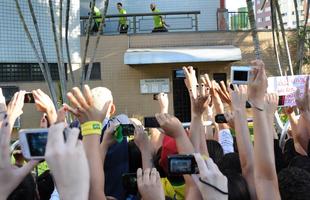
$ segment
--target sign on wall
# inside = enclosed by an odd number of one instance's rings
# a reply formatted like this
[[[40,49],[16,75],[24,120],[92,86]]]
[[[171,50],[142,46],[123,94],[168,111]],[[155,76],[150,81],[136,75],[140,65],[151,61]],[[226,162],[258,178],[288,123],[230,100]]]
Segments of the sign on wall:
[[[285,106],[294,106],[296,105],[295,100],[295,92],[298,88],[303,96],[307,75],[297,75],[295,76],[289,76],[269,77],[268,80],[268,93],[272,92],[276,93],[280,96],[285,96],[284,105]]]
[[[169,79],[143,79],[141,80],[140,81],[140,90],[141,94],[148,94],[161,93],[161,92],[165,93],[169,93],[170,91]]]

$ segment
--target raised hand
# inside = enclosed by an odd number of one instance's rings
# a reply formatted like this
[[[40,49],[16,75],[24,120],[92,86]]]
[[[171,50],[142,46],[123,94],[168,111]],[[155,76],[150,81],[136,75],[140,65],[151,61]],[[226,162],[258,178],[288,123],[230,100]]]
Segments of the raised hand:
[[[144,128],[142,125],[133,125],[135,126],[134,141],[136,145],[137,145],[141,152],[145,149],[151,150],[152,147],[151,146],[150,141],[147,134],[145,133]]]
[[[265,69],[265,65],[263,61],[261,60],[255,60],[251,62],[254,66],[254,68],[251,73],[251,80],[248,87],[248,96],[249,100],[252,105],[252,107],[262,110],[264,109],[264,99],[267,89],[268,84]]]
[[[205,87],[205,84],[203,83],[198,87],[195,95],[193,91],[191,89],[189,92],[191,100],[192,108],[192,115],[199,116],[201,116],[209,107],[209,105],[211,101],[210,91],[208,87]]]
[[[168,109],[169,103],[168,95],[165,93],[159,93],[158,96],[158,100],[160,108],[160,112],[163,113],[168,113]]]
[[[111,121],[113,122],[109,123],[109,127],[105,130],[103,137],[102,143],[100,144],[101,146],[101,148],[105,149],[107,151],[109,147],[116,143],[116,141],[113,136],[116,130],[116,128],[121,124],[117,121]]]
[[[63,132],[66,125],[65,123],[57,123],[59,124],[52,125],[49,130],[45,156],[47,162],[50,168],[54,178],[57,185],[57,189],[60,195],[61,199],[81,199],[85,200],[88,199],[88,195],[90,184],[90,173],[88,164],[86,156],[82,142],[78,140],[79,131],[77,128],[67,129],[68,133],[67,142],[64,141]]]
[[[68,91],[67,96],[70,101],[72,105],[76,110],[76,112],[74,113],[81,123],[83,123],[87,121],[97,121],[102,122],[105,118],[107,115],[108,110],[112,102],[110,101],[107,102],[104,107],[100,110],[95,107],[92,96],[91,91],[88,85],[84,85],[83,89],[83,93],[81,92],[79,88],[75,87],[69,93]]]
[[[226,177],[222,174],[218,168],[218,167],[213,161],[210,157],[205,162],[203,159],[201,155],[196,153],[194,154],[199,170],[199,175],[192,175],[192,176],[202,195],[204,200],[208,199],[215,200],[227,200],[228,198],[228,182]]]
[[[274,115],[277,110],[278,106],[279,97],[278,95],[274,93],[269,93],[271,94],[266,94],[265,99],[265,107],[268,115],[273,118]]]
[[[53,102],[50,97],[41,90],[39,89],[35,90],[33,90],[32,93],[35,101],[35,105],[38,111],[41,112],[46,113],[50,124],[54,124],[56,122],[57,118],[57,114],[55,106],[53,103]]]
[[[144,200],[163,200],[166,198],[165,197],[159,174],[155,168],[151,169],[149,168],[144,170],[144,173],[140,167],[137,171],[137,181],[139,192]]]
[[[0,130],[0,199],[6,199],[9,195],[21,182],[31,171],[37,163],[36,161],[30,161],[21,168],[17,168],[12,166],[10,160],[10,145],[11,133],[13,125],[14,122],[10,122],[10,121],[7,116],[3,121],[2,117],[0,120],[0,124],[2,124]]]
[[[7,107],[7,113],[9,117],[10,122],[13,123],[14,123],[17,118],[23,113],[24,100],[25,94],[27,92],[23,91],[18,91],[20,92],[16,92],[10,102]]]
[[[160,127],[166,132],[164,133],[171,137],[176,138],[183,135],[185,132],[183,127],[180,121],[175,117],[168,114],[155,114],[155,116],[157,120],[160,125]]]
[[[196,77],[196,73],[192,66],[188,66],[190,67],[183,67],[183,72],[184,70],[185,77],[184,81],[186,86],[189,92],[191,89],[193,93],[196,98],[196,94],[197,90],[196,87],[198,86],[198,82]]]
[[[220,82],[220,86],[221,87],[217,88],[217,91],[221,99],[221,100],[229,105],[231,105],[231,98],[226,86],[224,81],[222,81]]]
[[[231,96],[232,106],[233,110],[237,111],[244,111],[246,109],[247,93],[247,86],[243,85],[240,85],[239,87],[235,85],[233,85],[234,90],[233,90],[229,88],[229,91]]]
[[[40,128],[48,128],[48,122],[46,118],[46,114],[44,113],[41,118],[40,121]]]

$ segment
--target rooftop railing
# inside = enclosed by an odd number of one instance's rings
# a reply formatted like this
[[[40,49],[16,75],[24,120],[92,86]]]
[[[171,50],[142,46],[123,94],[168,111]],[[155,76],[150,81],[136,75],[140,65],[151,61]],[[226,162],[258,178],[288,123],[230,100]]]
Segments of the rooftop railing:
[[[248,12],[229,12],[226,9],[224,10],[217,11],[217,22],[218,20],[217,26],[217,30],[234,31],[239,31],[250,30],[250,25],[249,21]]]
[[[198,31],[198,16],[200,13],[200,11],[188,11],[184,12],[170,12],[148,13],[139,13],[127,14],[119,15],[121,14],[113,15],[108,15],[106,16],[104,32],[100,34],[106,34],[110,35],[115,34],[120,34],[118,29],[119,25],[119,18],[127,18],[128,34],[145,33],[152,32],[154,27],[153,22],[153,17],[159,15],[161,16],[168,26],[167,28],[169,32],[177,32],[194,31]],[[85,17],[80,17],[81,35],[85,35],[87,31],[88,16],[83,16]],[[95,24],[92,22],[92,26]],[[94,17],[95,19],[99,17]]]

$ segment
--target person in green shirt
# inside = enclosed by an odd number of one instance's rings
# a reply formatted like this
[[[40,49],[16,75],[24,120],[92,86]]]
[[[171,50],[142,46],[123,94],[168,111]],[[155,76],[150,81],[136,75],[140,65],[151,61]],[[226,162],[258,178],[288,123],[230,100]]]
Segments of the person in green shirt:
[[[154,30],[153,28],[152,32],[166,32],[168,31],[165,25],[166,25],[165,21],[163,20],[162,16],[158,15],[154,15],[153,17],[154,25]],[[155,4],[153,3],[151,4],[150,5],[150,9],[151,9],[153,13],[159,13],[160,11],[161,10],[157,9]]]
[[[94,26],[93,24],[92,32],[97,32],[99,31],[99,27],[102,21],[102,15],[99,9],[99,7],[98,9],[95,5],[94,7],[94,13],[93,11],[94,22]],[[91,10],[91,8],[92,6],[90,2],[89,6]]]
[[[126,34],[128,32],[127,17],[120,17],[119,20],[118,31],[119,29],[120,34]],[[118,2],[117,4],[117,8],[119,12],[120,16],[121,15],[127,14],[126,10],[123,7],[122,3]]]

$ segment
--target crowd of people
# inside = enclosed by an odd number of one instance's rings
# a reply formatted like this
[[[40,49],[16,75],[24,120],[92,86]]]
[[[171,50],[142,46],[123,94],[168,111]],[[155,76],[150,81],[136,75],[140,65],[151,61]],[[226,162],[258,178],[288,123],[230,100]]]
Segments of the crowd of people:
[[[279,136],[275,129],[274,115],[278,107],[278,95],[267,93],[267,79],[264,63],[260,60],[254,60],[252,64],[252,79],[248,85],[233,85],[231,89],[222,81],[220,85],[205,74],[198,81],[193,67],[184,67],[185,83],[190,97],[191,107],[191,120],[189,128],[184,128],[179,120],[168,112],[169,100],[167,94],[162,93],[158,95],[159,109],[155,116],[160,128],[145,128],[140,120],[132,118],[128,119],[122,115],[115,116],[116,110],[111,91],[104,87],[90,88],[86,85],[81,90],[75,86],[67,95],[71,105],[64,104],[57,112],[49,96],[39,89],[32,92],[37,110],[42,113],[41,127],[48,127],[48,136],[44,160],[24,160],[18,147],[10,151],[11,134],[14,122],[23,112],[25,91],[18,91],[7,105],[0,89],[0,200],[35,199],[68,199],[72,200],[136,199],[150,200],[179,199],[197,200],[201,199],[216,200],[245,200],[252,199],[273,200],[277,199],[292,200],[310,200],[310,161],[308,155],[310,151],[310,101],[309,76],[305,84],[305,91],[296,91],[296,108],[285,108],[285,113],[292,124],[283,149],[279,148]],[[198,169],[198,173],[178,175],[171,175],[168,170],[169,166],[168,157],[177,154],[194,156]],[[118,137],[115,133],[119,125],[129,123],[134,125],[134,136]],[[210,120],[214,121],[215,114],[224,114],[227,122],[206,127],[203,121]],[[32,172],[35,166],[47,162],[48,169],[39,176],[34,176]],[[250,112],[253,117],[254,142],[252,141],[247,119]],[[134,178],[129,184],[124,184],[124,174],[133,174]],[[71,123],[67,120],[69,112],[75,118]],[[247,101],[252,105],[248,110],[245,105]],[[66,140],[63,133],[65,129],[67,133]],[[13,155],[16,162],[10,161]],[[299,118],[296,117],[295,112],[299,114]]]

